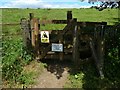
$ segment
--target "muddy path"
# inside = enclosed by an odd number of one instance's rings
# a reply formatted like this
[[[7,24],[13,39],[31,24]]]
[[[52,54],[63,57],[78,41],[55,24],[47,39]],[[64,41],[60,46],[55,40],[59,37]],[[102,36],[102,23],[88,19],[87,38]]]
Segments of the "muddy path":
[[[63,88],[66,83],[69,82],[68,78],[71,66],[71,62],[69,61],[64,61],[50,60],[46,60],[41,62],[47,64],[44,69],[42,73],[43,74],[40,74],[36,80],[37,82],[37,84],[32,87],[35,88]]]

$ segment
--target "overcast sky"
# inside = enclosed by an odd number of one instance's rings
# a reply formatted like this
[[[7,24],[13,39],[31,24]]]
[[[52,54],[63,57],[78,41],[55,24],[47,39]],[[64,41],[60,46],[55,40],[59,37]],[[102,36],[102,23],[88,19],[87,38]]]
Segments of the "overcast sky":
[[[0,8],[88,8],[92,6],[93,4],[89,4],[87,1],[87,0],[84,1],[86,2],[81,2],[78,0],[0,0]],[[99,3],[99,2],[96,2],[94,5],[100,4]]]

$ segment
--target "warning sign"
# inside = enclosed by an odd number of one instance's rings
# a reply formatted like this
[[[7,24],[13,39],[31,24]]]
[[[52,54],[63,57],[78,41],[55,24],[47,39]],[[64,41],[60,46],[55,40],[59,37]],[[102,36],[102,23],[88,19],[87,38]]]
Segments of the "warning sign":
[[[52,43],[52,51],[57,52],[63,52],[63,44],[58,44]]]
[[[49,32],[47,31],[41,31],[41,42],[44,43],[49,43]]]

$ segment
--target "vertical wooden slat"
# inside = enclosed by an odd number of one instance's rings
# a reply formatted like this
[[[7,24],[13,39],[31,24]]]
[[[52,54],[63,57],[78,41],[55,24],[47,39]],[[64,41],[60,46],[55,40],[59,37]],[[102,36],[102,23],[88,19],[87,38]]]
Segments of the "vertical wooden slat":
[[[100,26],[100,31],[101,29],[100,33],[102,34],[98,35],[97,40],[97,54],[98,58],[97,65],[99,72],[101,78],[104,78],[103,70],[104,60],[104,50],[105,40],[103,32],[104,30],[103,25],[102,28]]]
[[[73,62],[75,62],[76,66],[78,65],[79,55],[78,42],[78,32],[77,19],[75,17],[74,22],[75,20],[74,25],[74,30],[73,43]]]
[[[60,52],[59,55],[60,61],[64,60],[63,59],[63,54],[64,56],[63,52]],[[63,34],[62,36],[59,40],[59,43],[62,44],[63,44]],[[63,51],[64,49],[64,44],[63,46]],[[60,33],[59,32],[59,34],[60,34]]]
[[[102,79],[104,77],[103,72],[103,66],[104,62],[103,64],[104,60],[104,40],[100,38],[98,38],[98,41],[97,48],[98,46],[97,51],[98,60],[97,64],[99,71],[99,73]]]

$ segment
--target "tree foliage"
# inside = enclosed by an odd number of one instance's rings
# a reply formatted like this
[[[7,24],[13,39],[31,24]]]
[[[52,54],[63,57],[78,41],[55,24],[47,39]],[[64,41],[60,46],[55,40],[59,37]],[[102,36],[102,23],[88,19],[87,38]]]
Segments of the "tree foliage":
[[[119,8],[120,6],[120,1],[115,0],[117,1],[113,1],[101,0],[88,0],[88,4],[89,3],[95,4],[93,3],[97,1],[101,1],[101,2],[100,6],[92,6],[92,8],[95,8],[99,10],[100,11],[101,11],[107,8],[112,8],[110,9],[115,8]],[[79,0],[82,1],[86,1],[84,0]]]

